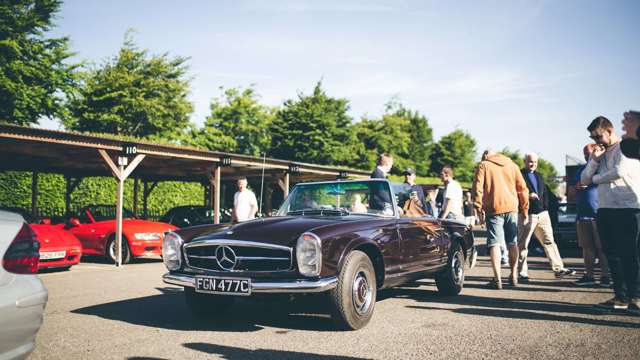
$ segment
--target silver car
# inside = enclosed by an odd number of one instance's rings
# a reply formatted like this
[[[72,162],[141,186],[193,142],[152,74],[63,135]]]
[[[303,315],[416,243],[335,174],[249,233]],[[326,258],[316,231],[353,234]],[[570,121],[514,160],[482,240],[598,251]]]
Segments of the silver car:
[[[20,215],[0,210],[0,258],[2,262],[0,268],[0,360],[24,359],[34,350],[36,334],[42,325],[44,309],[48,298],[48,293],[42,282],[37,276],[37,268],[39,257],[39,244],[33,231]]]

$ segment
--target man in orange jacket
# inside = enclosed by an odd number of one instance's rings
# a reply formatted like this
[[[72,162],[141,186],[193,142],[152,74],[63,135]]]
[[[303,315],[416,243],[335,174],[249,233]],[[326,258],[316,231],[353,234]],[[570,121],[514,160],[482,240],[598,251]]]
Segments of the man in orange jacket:
[[[478,210],[483,209],[486,215],[487,243],[495,279],[490,284],[491,288],[502,289],[500,262],[501,262],[500,243],[506,243],[509,253],[509,264],[511,269],[510,284],[517,287],[518,277],[517,267],[518,263],[518,246],[517,242],[518,226],[518,211],[528,222],[529,195],[526,183],[517,165],[506,156],[487,150],[484,154],[477,171],[473,186],[474,204]]]

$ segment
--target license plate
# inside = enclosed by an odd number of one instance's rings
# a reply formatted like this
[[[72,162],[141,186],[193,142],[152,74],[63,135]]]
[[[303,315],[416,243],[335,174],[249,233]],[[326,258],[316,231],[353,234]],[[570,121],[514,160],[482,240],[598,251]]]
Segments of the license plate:
[[[251,279],[241,278],[202,277],[197,276],[195,279],[195,288],[196,292],[230,295],[247,296],[251,294]]]
[[[40,255],[40,259],[43,260],[47,260],[60,259],[65,257],[66,255],[66,251],[59,251],[55,252],[41,252]]]

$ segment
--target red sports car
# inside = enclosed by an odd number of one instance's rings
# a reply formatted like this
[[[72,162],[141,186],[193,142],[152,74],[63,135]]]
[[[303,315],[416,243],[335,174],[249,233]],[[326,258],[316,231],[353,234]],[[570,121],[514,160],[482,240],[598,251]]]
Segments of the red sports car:
[[[76,216],[71,218],[64,228],[79,239],[83,247],[83,254],[104,256],[110,261],[115,262],[116,258],[115,246],[116,218],[116,209],[114,205],[90,205],[81,209]],[[160,256],[165,231],[166,232],[174,230],[178,228],[170,224],[136,219],[130,211],[123,209],[123,235],[122,262],[127,263],[134,257],[154,255]]]
[[[20,214],[35,233],[37,238],[40,243],[40,259],[38,265],[38,269],[57,268],[67,269],[79,263],[82,253],[82,246],[79,240],[72,234],[59,227],[45,223],[38,223],[32,215],[20,208],[11,208],[3,207],[2,210],[12,211]]]

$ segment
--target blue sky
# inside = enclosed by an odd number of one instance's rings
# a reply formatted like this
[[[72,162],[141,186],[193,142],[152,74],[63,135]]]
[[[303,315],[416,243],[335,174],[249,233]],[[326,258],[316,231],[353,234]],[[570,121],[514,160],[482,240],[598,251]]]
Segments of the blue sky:
[[[479,151],[487,147],[535,151],[553,162],[562,174],[566,154],[579,157],[583,145],[589,140],[585,129],[591,119],[601,114],[612,120],[620,133],[622,113],[629,109],[640,109],[640,28],[638,24],[640,1],[605,1],[577,0],[553,1],[275,1],[220,1],[114,0],[110,1],[66,0],[51,35],[68,35],[78,59],[98,64],[117,53],[128,27],[135,29],[134,42],[154,53],[190,57],[191,98],[196,108],[191,120],[200,125],[208,114],[210,99],[220,96],[219,87],[254,86],[264,104],[277,105],[301,92],[309,93],[321,78],[328,95],[350,99],[352,117],[379,116],[390,99],[395,96],[406,106],[427,116],[437,138],[458,128],[468,131],[477,139]],[[43,127],[57,127],[53,122],[44,121]]]

